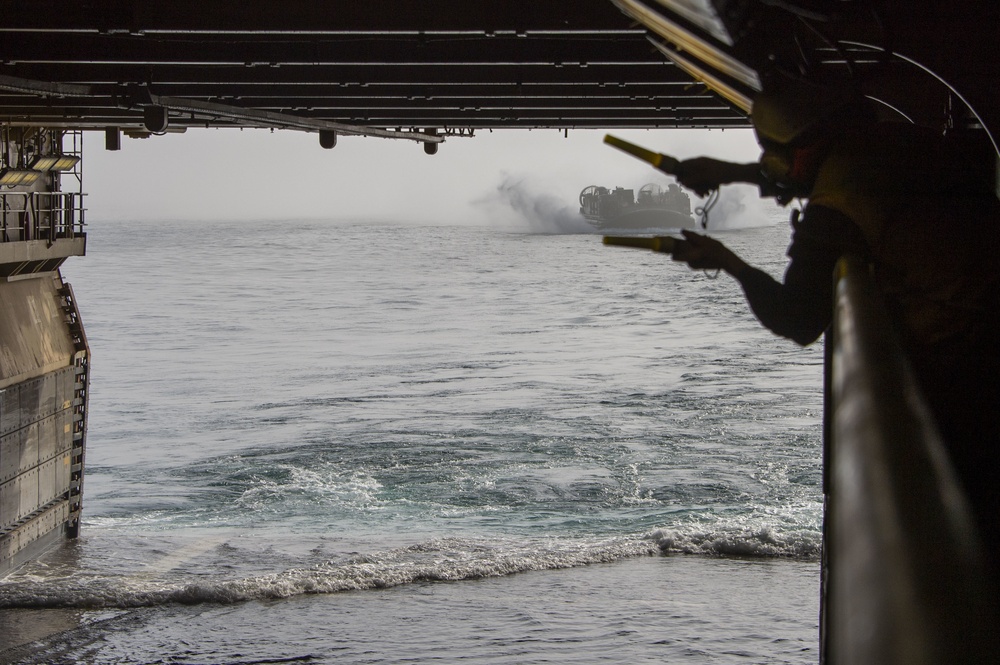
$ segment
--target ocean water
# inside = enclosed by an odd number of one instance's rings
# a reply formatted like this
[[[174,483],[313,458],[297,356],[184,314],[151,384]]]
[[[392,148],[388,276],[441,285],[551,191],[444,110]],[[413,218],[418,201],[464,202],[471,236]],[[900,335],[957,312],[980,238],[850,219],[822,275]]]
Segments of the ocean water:
[[[821,508],[820,443],[822,353],[775,337],[756,323],[733,280],[688,270],[660,254],[603,246],[596,234],[484,226],[419,226],[396,221],[91,222],[87,256],[63,267],[79,298],[94,357],[82,537],[0,581],[0,661],[15,663],[642,663],[816,663]],[[718,233],[736,251],[777,276],[784,268],[788,226],[777,215],[770,225]]]

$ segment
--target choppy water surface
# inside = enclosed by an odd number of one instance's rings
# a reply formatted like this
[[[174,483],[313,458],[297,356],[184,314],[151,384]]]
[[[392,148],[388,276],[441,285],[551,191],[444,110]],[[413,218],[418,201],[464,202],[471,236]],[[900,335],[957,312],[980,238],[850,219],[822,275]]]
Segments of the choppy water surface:
[[[81,303],[94,357],[83,538],[0,583],[0,623],[25,643],[36,620],[66,632],[5,653],[11,662],[165,663],[408,662],[815,662],[820,534],[820,352],[775,338],[752,319],[733,280],[689,271],[663,255],[603,246],[595,234],[535,234],[476,227],[435,227],[349,222],[93,224],[86,259],[73,259],[64,270]],[[783,270],[788,227],[780,224],[720,234],[737,251],[776,275]]]

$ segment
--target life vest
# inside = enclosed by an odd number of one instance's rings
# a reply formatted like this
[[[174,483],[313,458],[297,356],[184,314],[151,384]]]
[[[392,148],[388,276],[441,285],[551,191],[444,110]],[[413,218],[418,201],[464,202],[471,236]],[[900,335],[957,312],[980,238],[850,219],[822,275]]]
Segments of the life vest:
[[[952,149],[946,140],[928,130],[910,125],[884,123],[865,133],[856,133],[834,143],[819,170],[809,198],[809,206],[821,206],[838,211],[853,221],[865,237],[876,281],[896,324],[903,346],[911,352],[976,349],[998,337],[1000,318],[1000,201],[974,176],[966,158]]]

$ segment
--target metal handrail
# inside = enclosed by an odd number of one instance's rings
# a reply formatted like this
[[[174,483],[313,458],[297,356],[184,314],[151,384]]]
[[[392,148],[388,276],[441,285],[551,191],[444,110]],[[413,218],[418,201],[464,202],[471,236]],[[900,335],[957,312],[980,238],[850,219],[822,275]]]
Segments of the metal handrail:
[[[74,238],[83,234],[85,225],[85,209],[83,205],[84,194],[80,192],[62,192],[33,191],[29,192],[0,192],[0,243],[31,240],[53,240],[63,238]]]
[[[994,663],[1000,650],[998,611],[971,513],[945,449],[906,360],[893,335],[866,264],[846,257],[837,266],[832,352],[828,353],[829,397],[826,450],[827,488],[821,633],[821,661],[828,664]]]

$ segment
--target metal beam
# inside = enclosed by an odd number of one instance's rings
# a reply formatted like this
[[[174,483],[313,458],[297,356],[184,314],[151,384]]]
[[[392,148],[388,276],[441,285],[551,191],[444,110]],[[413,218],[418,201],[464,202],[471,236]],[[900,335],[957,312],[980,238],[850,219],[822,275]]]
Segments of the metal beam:
[[[329,3],[310,0],[283,0],[279,2],[254,3],[253,11],[241,11],[225,0],[172,0],[168,2],[150,2],[143,0],[93,0],[69,3],[59,0],[35,0],[29,4],[4,3],[4,24],[37,31],[84,31],[108,33],[134,33],[155,32],[236,34],[241,33],[274,34],[301,32],[314,34],[353,31],[391,32],[446,31],[527,33],[532,32],[624,29],[629,27],[627,20],[606,0],[577,0],[568,7],[566,3],[534,0],[484,0],[472,3],[462,0],[369,0],[363,3]]]
[[[175,111],[188,112],[195,116],[250,122],[255,126],[260,126],[313,131],[336,131],[344,134],[386,138],[396,138],[431,143],[441,143],[443,138],[430,134],[396,131],[337,122],[316,118],[307,118],[285,113],[241,107],[227,104],[156,95],[143,89],[137,92],[143,98],[137,101],[135,89],[130,91],[132,100],[129,106],[156,106]],[[78,85],[58,84],[0,75],[0,88],[20,92],[32,92],[47,95],[97,96],[92,88]]]
[[[829,466],[826,592],[824,603],[825,628],[821,661],[833,665],[908,665],[994,662],[999,649],[997,597],[969,504],[910,367],[901,350],[864,262],[844,258],[838,266],[831,370],[832,402],[829,411],[832,439],[825,464]]]
[[[39,82],[32,88],[7,87],[13,94],[0,94],[0,121],[7,124],[99,127],[103,124],[143,131],[142,109],[158,101],[168,107],[171,126],[261,127],[272,126],[429,140],[414,128],[587,127],[744,126],[747,119],[671,64],[646,41],[645,30],[633,24],[607,0],[582,0],[569,9],[557,0],[444,0],[432,4],[410,0],[375,0],[362,6],[332,6],[315,0],[292,0],[262,7],[260,12],[233,12],[231,4],[213,0],[181,0],[161,4],[130,0],[90,0],[82,5],[40,0],[30,8],[9,7],[0,26],[0,75]],[[146,90],[139,100],[129,91]],[[61,93],[82,91],[78,97]]]
[[[72,33],[55,38],[45,33],[5,33],[0,50],[5,59],[19,64],[34,63],[147,64],[155,66],[183,64],[244,66],[325,65],[453,64],[474,65],[511,63],[550,65],[564,63],[581,64],[661,63],[663,59],[643,40],[634,36],[597,35],[581,38],[571,35],[550,35],[528,39],[514,36],[414,35],[391,36],[360,34],[336,37],[297,35],[269,36],[160,36],[102,35],[94,33]],[[91,55],[83,62],[80,55],[84,53]]]

